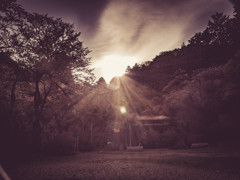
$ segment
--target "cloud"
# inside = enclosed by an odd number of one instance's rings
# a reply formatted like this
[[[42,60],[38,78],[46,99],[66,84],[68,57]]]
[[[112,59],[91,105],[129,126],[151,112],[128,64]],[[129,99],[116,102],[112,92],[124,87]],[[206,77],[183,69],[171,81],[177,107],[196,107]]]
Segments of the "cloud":
[[[101,14],[104,10],[109,1],[110,0],[55,0],[18,0],[19,3],[27,10],[31,12],[35,12],[44,14],[48,14],[55,17],[60,17],[67,21],[75,24],[80,30],[80,31],[84,32],[85,40],[88,36],[91,37],[93,33],[94,34],[98,27],[99,16],[101,18]]]
[[[180,46],[183,41],[187,41],[195,33],[203,29],[206,25],[212,14],[217,11],[230,11],[231,7],[230,3],[224,0],[204,0],[200,1],[184,0],[176,0],[172,1],[162,0],[113,0],[108,3],[99,20],[99,26],[94,37],[90,41],[91,48],[93,49],[93,55],[96,60],[100,59],[103,55],[110,54],[116,54],[126,56],[134,56],[134,55],[142,57],[142,60],[150,60],[162,51],[169,50]]]

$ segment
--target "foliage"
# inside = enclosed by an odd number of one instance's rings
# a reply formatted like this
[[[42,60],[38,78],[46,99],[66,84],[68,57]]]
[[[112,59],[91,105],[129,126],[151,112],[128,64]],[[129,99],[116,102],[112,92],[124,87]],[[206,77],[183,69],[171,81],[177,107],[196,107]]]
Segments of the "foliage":
[[[160,99],[155,95],[151,96],[159,102],[156,108],[159,114],[167,115],[174,121],[178,122],[177,127],[161,133],[160,137],[165,137],[165,139],[172,137],[172,140],[166,140],[165,144],[171,141],[174,143],[185,144],[187,145],[192,142],[206,141],[213,145],[230,143],[238,145],[237,141],[239,125],[238,120],[239,116],[235,107],[239,106],[238,102],[240,89],[239,88],[239,45],[239,17],[238,15],[239,3],[234,0],[235,16],[232,18],[221,13],[215,13],[212,17],[204,31],[196,33],[189,41],[187,45],[183,44],[181,48],[168,51],[162,52],[151,61],[141,64],[137,64],[133,67],[128,67],[127,72],[127,76],[144,85],[152,88],[160,94]],[[159,138],[162,143],[164,138]]]
[[[164,89],[164,102],[163,111],[173,118],[185,124],[188,133],[189,141],[194,141],[198,140],[211,142],[214,143],[221,141],[232,141],[236,142],[237,132],[236,128],[240,125],[237,120],[238,117],[236,108],[239,104],[238,102],[240,89],[238,85],[239,83],[239,57],[237,57],[233,60],[231,60],[225,64],[195,71],[191,76],[184,74],[175,77]]]
[[[1,74],[0,82],[1,90],[1,106],[5,107],[0,111],[3,116],[3,120],[1,120],[1,127],[6,128],[1,137],[11,136],[16,136],[20,133],[24,140],[23,141],[29,142],[36,152],[40,150],[42,133],[56,134],[67,129],[62,127],[70,124],[75,118],[72,112],[75,105],[81,100],[92,85],[94,78],[91,68],[89,69],[90,58],[86,57],[90,51],[84,47],[82,43],[79,39],[80,33],[76,32],[73,25],[64,22],[60,19],[55,19],[46,15],[42,15],[34,13],[29,13],[24,10],[13,0],[9,1],[1,1],[0,6],[1,15],[0,16],[0,38],[0,53],[1,62],[0,66]],[[5,140],[1,139],[1,143]]]

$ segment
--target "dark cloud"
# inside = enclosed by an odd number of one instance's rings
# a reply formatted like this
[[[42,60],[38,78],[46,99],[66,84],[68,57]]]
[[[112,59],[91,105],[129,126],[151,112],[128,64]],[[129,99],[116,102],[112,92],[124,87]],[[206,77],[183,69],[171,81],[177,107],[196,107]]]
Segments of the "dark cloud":
[[[109,1],[110,0],[97,0],[99,1],[93,0],[18,0],[18,2],[23,5],[22,6],[28,10],[28,11],[41,13],[45,14],[46,13],[52,16],[58,17],[62,17],[64,20],[67,16],[68,21],[71,17],[72,18],[74,23],[80,26],[82,26],[86,27],[89,31],[93,32],[97,29],[98,25],[99,18],[101,17],[101,14],[105,8]]]
[[[151,4],[154,7],[158,7],[162,6],[160,7],[169,6],[177,6],[181,4],[184,4],[190,1],[195,1],[193,0],[127,0],[129,1],[133,1],[137,3]]]

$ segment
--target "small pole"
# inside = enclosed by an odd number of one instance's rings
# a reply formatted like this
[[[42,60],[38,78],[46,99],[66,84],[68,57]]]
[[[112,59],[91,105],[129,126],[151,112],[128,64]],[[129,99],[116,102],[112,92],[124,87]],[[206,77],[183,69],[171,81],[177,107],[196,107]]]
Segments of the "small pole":
[[[78,153],[78,138],[79,138],[77,134],[77,139],[76,146],[76,150]]]
[[[129,146],[132,146],[131,137],[131,125],[129,121],[129,141],[130,139],[129,143],[130,142]]]
[[[93,123],[91,121],[90,128],[90,141],[92,146],[93,140],[93,131],[92,133],[93,129]]]

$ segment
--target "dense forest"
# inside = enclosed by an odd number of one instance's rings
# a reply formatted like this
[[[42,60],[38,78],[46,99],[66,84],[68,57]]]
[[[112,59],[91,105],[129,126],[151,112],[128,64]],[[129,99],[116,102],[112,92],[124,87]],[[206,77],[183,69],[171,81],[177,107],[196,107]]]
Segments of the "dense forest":
[[[206,142],[214,146],[239,146],[240,126],[239,116],[240,98],[240,1],[233,1],[234,7],[234,16],[230,17],[222,13],[215,13],[212,17],[204,31],[196,33],[187,43],[183,43],[181,48],[161,53],[152,60],[127,68],[125,75],[119,78],[114,78],[108,85],[102,77],[97,82],[90,66],[91,60],[88,56],[90,52],[79,39],[80,34],[73,25],[48,16],[27,12],[13,0],[1,0],[0,5],[0,116],[0,157],[3,162],[13,156],[20,157],[25,154],[42,152],[61,153],[77,150],[92,150],[106,147],[111,143],[113,149],[124,148],[129,143],[127,139],[128,130],[127,126],[130,122],[135,125],[134,131],[136,143],[140,142],[147,147],[164,147],[187,148],[191,142]],[[160,128],[144,128],[139,119],[147,116],[152,118],[161,116],[166,118],[168,125]],[[122,107],[126,108],[127,113],[118,110]],[[117,137],[116,133],[121,131]]]
[[[127,72],[128,77],[158,92],[158,96],[152,97],[156,99],[158,106],[146,109],[149,114],[162,114],[171,117],[171,120],[183,125],[175,127],[162,132],[159,136],[172,139],[172,145],[184,145],[189,142],[208,142],[213,145],[239,145],[238,141],[239,133],[238,129],[240,125],[238,110],[240,99],[240,86],[239,88],[240,76],[239,62],[240,54],[240,35],[239,2],[234,0],[234,17],[232,18],[222,13],[215,13],[212,17],[204,31],[197,33],[188,41],[187,46],[184,42],[181,47],[172,51],[162,52],[151,61],[148,61],[141,64],[136,64],[132,67],[128,67]]]

